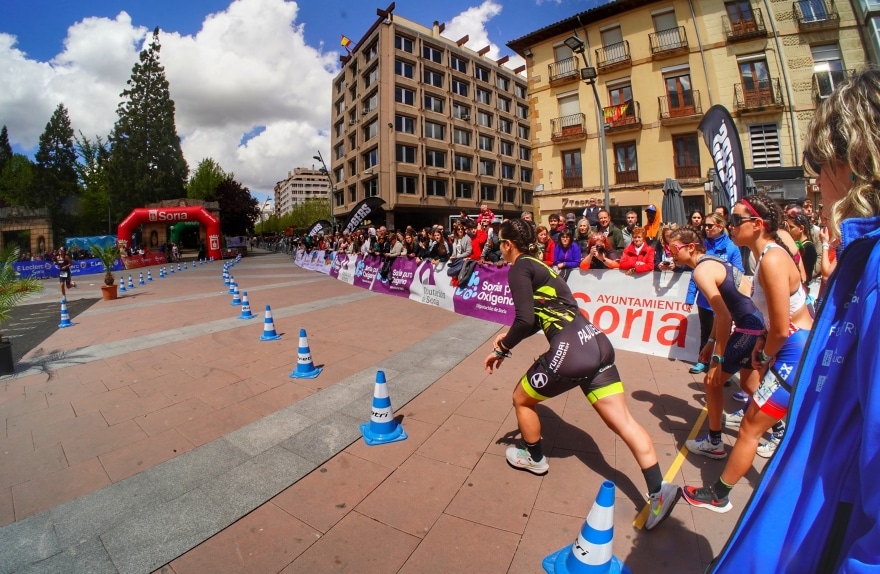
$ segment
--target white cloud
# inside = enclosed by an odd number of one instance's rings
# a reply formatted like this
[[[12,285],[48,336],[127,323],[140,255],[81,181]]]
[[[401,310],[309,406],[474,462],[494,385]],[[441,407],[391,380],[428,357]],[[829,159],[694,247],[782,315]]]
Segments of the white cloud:
[[[502,5],[494,0],[484,0],[482,4],[469,8],[451,19],[446,25],[443,36],[456,41],[467,35],[469,39],[465,46],[477,52],[487,46],[491,47],[485,56],[496,61],[502,56],[499,46],[489,40],[489,34],[487,30],[487,23],[494,17],[499,15],[502,11]],[[525,64],[522,58],[514,54],[510,58],[505,66],[513,69]]]
[[[208,16],[197,34],[184,36],[174,31],[160,31],[161,57],[176,108],[176,120],[184,154],[191,170],[205,157],[211,157],[253,192],[271,193],[273,186],[296,166],[312,165],[316,150],[329,151],[329,125],[332,79],[336,72],[337,53],[320,51],[305,44],[302,25],[296,23],[298,8],[296,2],[280,0],[234,0],[226,10]],[[33,150],[55,107],[62,102],[68,108],[73,128],[89,137],[109,135],[117,118],[116,109],[139,52],[152,38],[152,29],[133,26],[129,15],[122,11],[115,19],[87,18],[69,27],[63,51],[49,62],[34,61],[15,48],[15,37],[0,33],[0,67],[16,80],[0,91],[0,124],[7,124],[11,141],[24,149]],[[245,135],[259,133],[243,142]]]

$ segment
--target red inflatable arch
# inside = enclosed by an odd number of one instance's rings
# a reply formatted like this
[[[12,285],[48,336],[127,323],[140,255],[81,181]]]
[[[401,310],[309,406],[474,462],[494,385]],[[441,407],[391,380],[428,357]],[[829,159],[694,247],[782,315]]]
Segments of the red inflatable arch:
[[[119,224],[117,239],[126,249],[136,228],[143,223],[157,223],[166,222],[170,224],[182,221],[196,221],[205,226],[207,239],[207,257],[216,260],[221,260],[220,239],[220,221],[203,207],[199,206],[187,207],[136,208]]]

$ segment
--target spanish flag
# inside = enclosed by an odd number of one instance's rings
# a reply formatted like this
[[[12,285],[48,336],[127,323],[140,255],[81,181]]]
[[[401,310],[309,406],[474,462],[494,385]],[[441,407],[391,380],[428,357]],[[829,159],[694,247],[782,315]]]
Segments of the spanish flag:
[[[351,45],[351,40],[344,35],[341,35],[341,39],[340,43],[342,47],[344,47],[348,52],[349,48],[350,43]]]

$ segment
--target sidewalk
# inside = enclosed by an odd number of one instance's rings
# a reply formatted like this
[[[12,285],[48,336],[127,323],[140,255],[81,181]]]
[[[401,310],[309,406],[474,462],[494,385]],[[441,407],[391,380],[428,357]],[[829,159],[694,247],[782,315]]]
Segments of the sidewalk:
[[[721,549],[751,491],[763,458],[732,493],[734,511],[722,516],[679,502],[670,519],[650,534],[632,525],[645,503],[643,478],[629,451],[604,425],[580,393],[573,391],[540,406],[551,470],[544,478],[508,468],[503,452],[517,437],[510,395],[520,374],[547,345],[541,336],[526,340],[495,375],[487,375],[481,365],[501,327],[396,297],[380,296],[295,266],[287,256],[258,251],[230,270],[258,318],[244,321],[222,282],[219,261],[157,279],[111,302],[100,301],[25,357],[17,375],[0,379],[0,457],[0,574],[10,572],[348,572],[539,572],[542,557],[574,541],[604,479],[617,483],[614,553],[636,572],[699,573]],[[725,462],[679,456],[679,449],[702,413],[700,386],[682,363],[619,351],[618,362],[633,414],[653,436],[662,468],[677,483],[697,484],[717,478]],[[385,371],[392,404],[410,438],[405,441],[368,448],[360,437],[359,424],[368,422],[377,368]],[[293,379],[299,329],[306,328],[313,361],[325,369],[315,380]],[[280,341],[260,342],[265,305],[270,304]]]

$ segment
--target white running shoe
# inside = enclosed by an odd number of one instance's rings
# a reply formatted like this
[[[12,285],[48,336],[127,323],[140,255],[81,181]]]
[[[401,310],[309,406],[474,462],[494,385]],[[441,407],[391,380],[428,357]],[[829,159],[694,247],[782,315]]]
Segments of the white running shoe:
[[[724,445],[723,441],[718,443],[717,445],[712,443],[708,435],[707,435],[700,439],[690,440],[686,441],[686,446],[690,452],[708,457],[714,459],[724,459],[727,455],[724,449]]]
[[[650,504],[650,508],[645,525],[646,530],[651,530],[668,517],[677,502],[681,496],[681,488],[677,485],[663,481],[659,491],[649,495]]]
[[[728,428],[732,428],[736,429],[740,428],[742,419],[744,418],[744,412],[742,408],[732,413],[723,413],[723,419],[724,425]]]
[[[769,441],[758,446],[756,450],[757,455],[763,458],[770,458],[776,451],[777,447],[784,436],[785,430],[771,433]]]
[[[506,452],[506,458],[508,463],[514,468],[531,472],[537,475],[545,475],[549,470],[549,464],[545,455],[540,461],[534,461],[526,449],[514,447],[509,447]]]

